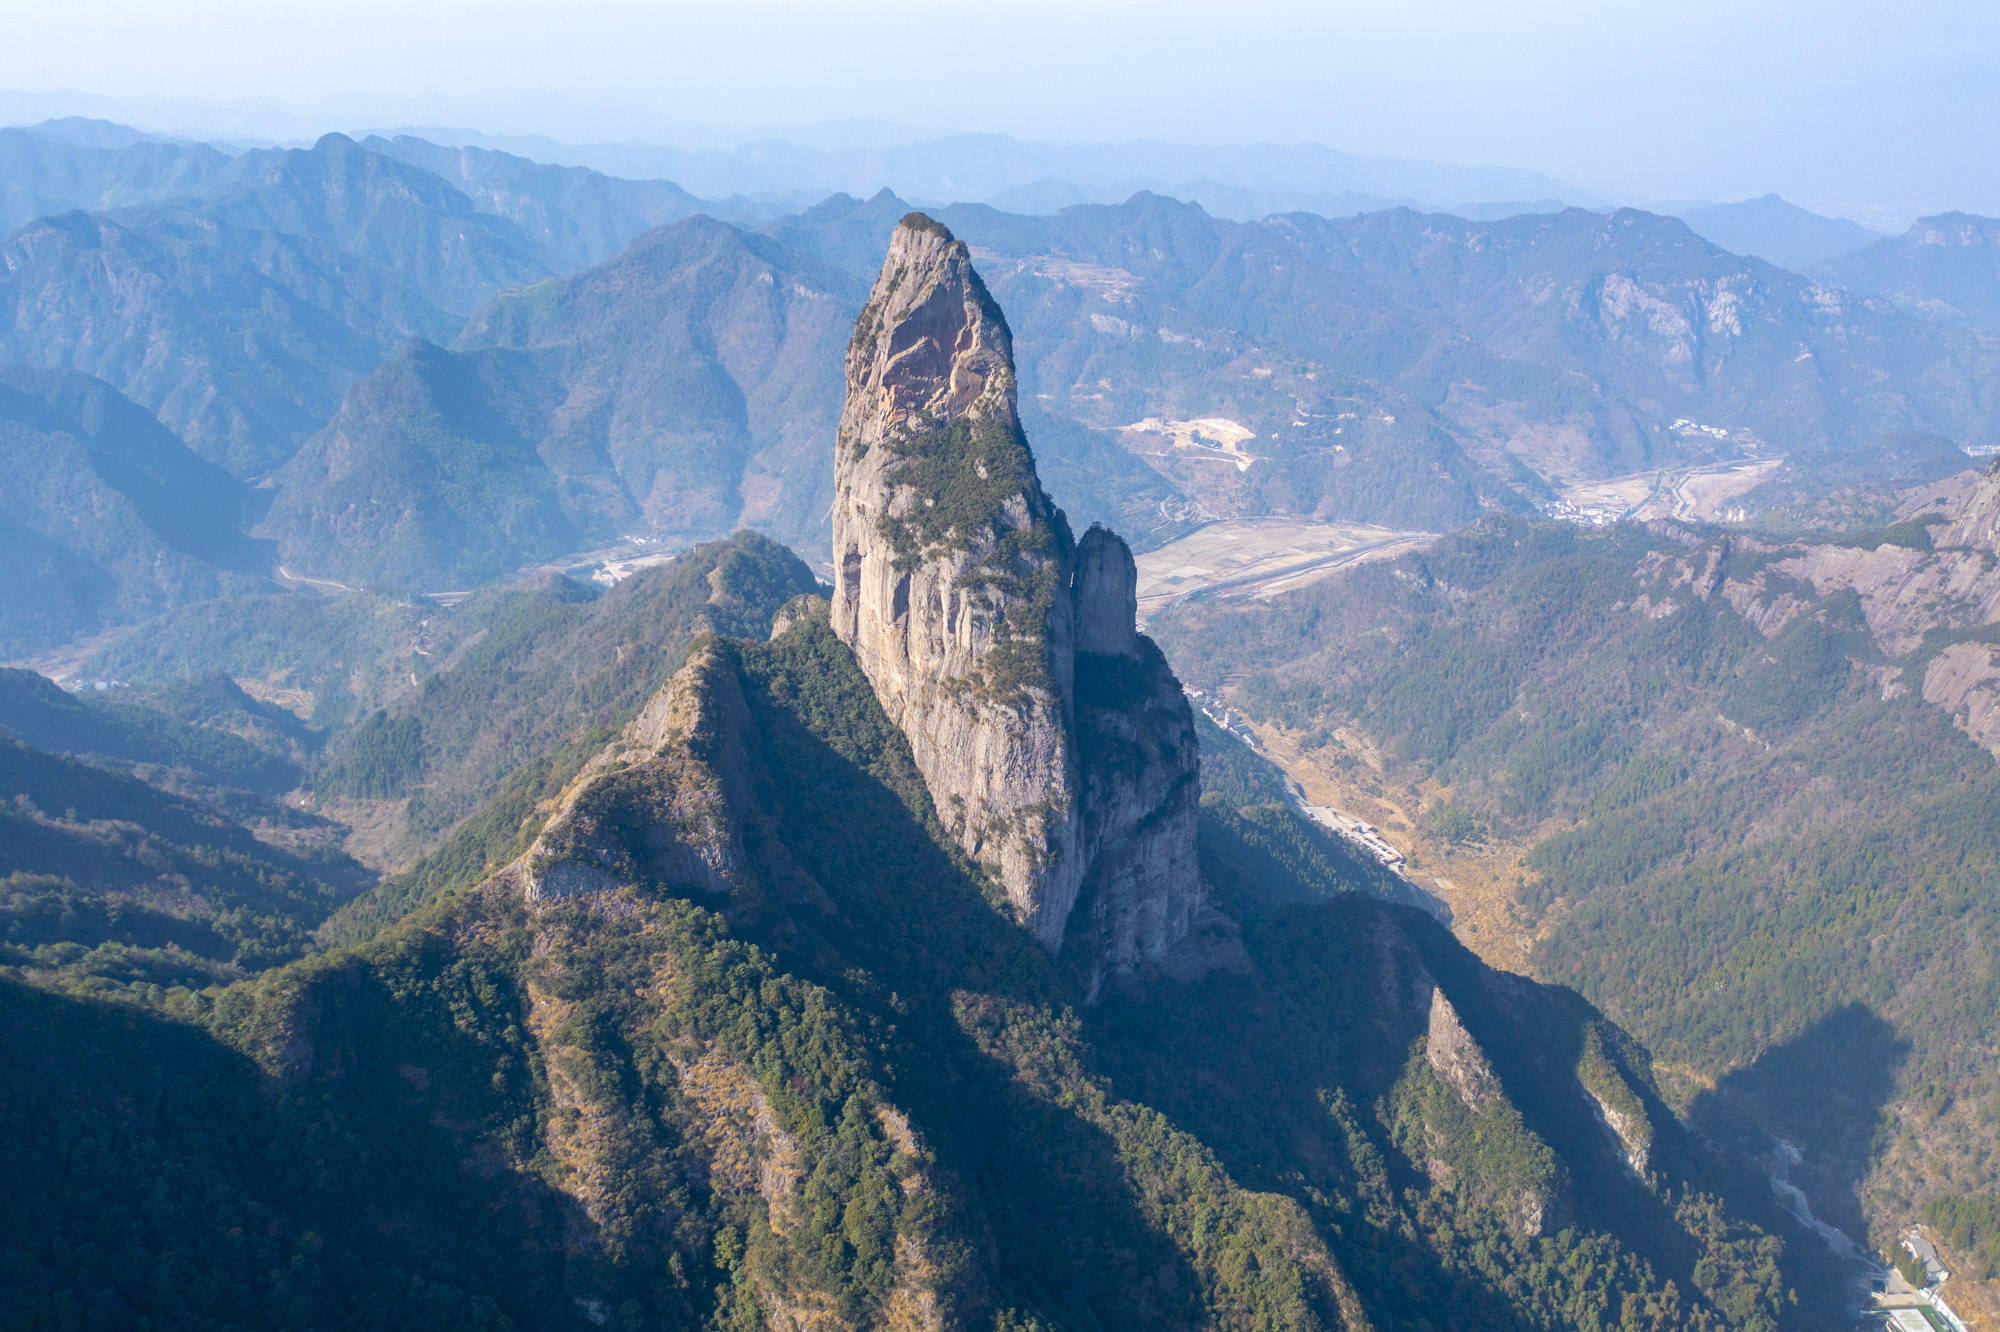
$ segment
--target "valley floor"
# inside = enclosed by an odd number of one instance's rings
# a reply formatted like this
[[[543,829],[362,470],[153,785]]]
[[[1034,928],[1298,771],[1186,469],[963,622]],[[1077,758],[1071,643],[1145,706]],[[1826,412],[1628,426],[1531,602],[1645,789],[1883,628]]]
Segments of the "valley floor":
[[[1258,518],[1213,522],[1170,544],[1137,556],[1140,618],[1142,623],[1169,607],[1199,596],[1229,592],[1266,598],[1342,568],[1419,549],[1434,539],[1434,534],[1360,524],[1284,518]]]
[[[1248,723],[1266,756],[1297,784],[1308,803],[1376,829],[1378,837],[1403,855],[1398,871],[1423,893],[1443,904],[1456,937],[1492,967],[1527,974],[1534,934],[1521,913],[1514,890],[1525,872],[1520,863],[1536,837],[1517,842],[1498,839],[1452,841],[1423,832],[1419,815],[1427,800],[1435,801],[1448,794],[1434,782],[1420,788],[1401,783],[1384,772],[1379,754],[1357,733],[1344,728],[1319,748],[1308,747],[1303,736],[1269,723]]]

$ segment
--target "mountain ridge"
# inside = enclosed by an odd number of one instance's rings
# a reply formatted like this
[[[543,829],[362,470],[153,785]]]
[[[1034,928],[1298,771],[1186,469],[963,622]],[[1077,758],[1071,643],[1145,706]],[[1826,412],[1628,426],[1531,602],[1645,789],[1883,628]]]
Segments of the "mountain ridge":
[[[647,537],[703,540],[753,522],[802,545],[823,529],[833,480],[818,445],[837,418],[837,368],[828,368],[858,292],[840,278],[762,238],[698,215],[647,232],[607,265],[502,296],[471,318],[451,349],[415,343],[349,389],[339,413],[281,473],[266,527],[301,571],[403,587],[483,580],[590,543],[606,545],[636,528]],[[486,491],[525,518],[519,531],[488,523]],[[375,512],[391,517],[397,540],[370,540],[368,524]],[[404,542],[423,523],[430,537]]]
[[[1866,248],[1884,238],[1881,232],[1844,218],[1825,216],[1795,205],[1773,192],[1756,198],[1730,203],[1706,203],[1655,209],[1678,216],[1699,234],[1725,250],[1762,259],[1793,272],[1808,273],[1821,264]]]

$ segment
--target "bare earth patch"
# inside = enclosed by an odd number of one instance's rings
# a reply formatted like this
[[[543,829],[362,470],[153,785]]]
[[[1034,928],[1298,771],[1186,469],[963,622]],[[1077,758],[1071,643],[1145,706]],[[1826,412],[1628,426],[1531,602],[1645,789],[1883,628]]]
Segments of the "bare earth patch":
[[[299,805],[346,828],[347,832],[342,849],[356,860],[379,873],[396,873],[407,867],[413,858],[405,847],[404,814],[408,804],[407,799],[383,800],[327,795],[294,798]]]
[[[1263,459],[1246,448],[1247,443],[1258,437],[1247,427],[1227,417],[1209,417],[1177,420],[1150,417],[1120,428],[1127,437],[1127,447],[1144,456],[1220,461],[1232,463],[1240,473]]]

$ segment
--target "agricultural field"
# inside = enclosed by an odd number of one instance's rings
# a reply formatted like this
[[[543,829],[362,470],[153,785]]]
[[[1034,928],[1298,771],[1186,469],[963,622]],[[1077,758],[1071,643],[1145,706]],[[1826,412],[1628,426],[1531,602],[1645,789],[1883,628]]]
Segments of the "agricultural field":
[[[1392,557],[1429,543],[1433,535],[1362,524],[1276,518],[1259,518],[1213,522],[1174,542],[1138,556],[1138,605],[1142,623],[1170,605],[1196,596],[1229,593],[1267,598],[1338,569],[1367,560]]]

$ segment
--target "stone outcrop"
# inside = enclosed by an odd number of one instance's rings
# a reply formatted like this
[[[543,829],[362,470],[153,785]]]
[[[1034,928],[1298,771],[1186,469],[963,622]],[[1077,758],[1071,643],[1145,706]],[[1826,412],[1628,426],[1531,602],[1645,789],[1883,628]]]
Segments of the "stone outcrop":
[[[1646,1176],[1650,1163],[1651,1139],[1650,1124],[1629,1108],[1622,1108],[1585,1081],[1584,1088],[1597,1115],[1616,1142],[1633,1174],[1643,1180]]]
[[[1937,510],[1943,512],[1947,522],[1933,530],[1934,544],[1940,548],[1965,547],[2000,552],[2000,458],[1975,475],[1965,473],[1936,488],[1943,492]]]
[[[1504,1099],[1500,1083],[1484,1053],[1459,1019],[1457,1012],[1441,990],[1435,990],[1431,999],[1424,1055],[1433,1070],[1475,1114]]]
[[[738,826],[743,811],[755,808],[744,789],[741,731],[747,720],[739,682],[713,644],[699,649],[614,740],[589,761],[559,797],[556,810],[518,865],[527,903],[539,908],[609,893],[622,884],[648,879],[711,897],[743,894],[753,882]]]
[[[1828,539],[1789,547],[1755,547],[1781,556],[1749,574],[1732,576],[1722,587],[1730,603],[1766,637],[1777,636],[1800,614],[1825,614],[1813,607],[1816,600],[1841,591],[1854,592],[1871,636],[1890,665],[1860,663],[1876,676],[1885,699],[1904,692],[1909,671],[1896,660],[1910,656],[1936,634],[1942,641],[1922,663],[1921,697],[1951,715],[1957,725],[1989,752],[2000,758],[2000,655],[1985,641],[2000,615],[2000,462],[1906,490],[1896,526],[1873,544]]]
[[[1113,532],[1092,528],[1079,544],[1039,482],[1018,418],[1010,331],[959,242],[932,220],[913,214],[899,226],[847,354],[847,400],[837,442],[832,627],[855,652],[886,712],[907,736],[941,817],[964,850],[992,872],[1023,922],[1049,950],[1075,956],[1091,993],[1103,978],[1157,957],[1187,932],[1202,897],[1193,853],[1199,765],[1190,710],[1161,654],[1135,627],[1135,568],[1128,548]]]

